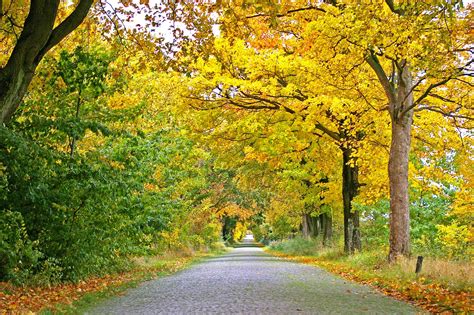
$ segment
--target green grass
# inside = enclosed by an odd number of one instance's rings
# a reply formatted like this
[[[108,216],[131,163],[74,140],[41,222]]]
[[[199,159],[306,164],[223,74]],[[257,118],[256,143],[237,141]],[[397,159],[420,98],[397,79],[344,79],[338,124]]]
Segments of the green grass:
[[[284,241],[274,242],[270,244],[269,249],[277,251],[290,255],[313,256],[319,254],[321,247],[320,243],[318,240],[299,238],[299,237]]]
[[[366,250],[352,255],[347,255],[338,247],[322,247],[320,240],[308,240],[300,238],[293,238],[295,239],[272,243],[269,247],[269,249],[292,256],[307,256],[312,257],[320,261],[334,264],[364,275],[364,278],[381,278],[387,281],[396,281],[401,283],[422,280],[423,283],[438,283],[445,287],[453,290],[468,291],[474,287],[474,266],[471,261],[454,261],[432,257],[425,257],[423,264],[422,272],[417,275],[415,273],[416,257],[406,258],[401,258],[395,263],[389,264],[387,260],[388,248]]]

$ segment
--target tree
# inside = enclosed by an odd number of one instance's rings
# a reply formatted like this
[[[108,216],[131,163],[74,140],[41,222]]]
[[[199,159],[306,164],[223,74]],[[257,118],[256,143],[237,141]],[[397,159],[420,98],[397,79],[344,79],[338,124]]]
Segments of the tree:
[[[314,145],[320,142],[338,147],[341,159],[342,174],[341,178],[344,221],[345,251],[349,253],[361,249],[358,211],[352,208],[352,201],[358,195],[362,185],[359,181],[359,157],[362,150],[374,150],[376,146],[362,148],[361,143],[370,141],[377,143],[385,141],[374,139],[385,136],[383,132],[375,133],[377,129],[382,130],[386,120],[383,116],[374,117],[367,102],[374,99],[374,95],[369,92],[373,86],[372,82],[362,79],[367,77],[368,68],[350,69],[340,66],[335,70],[338,74],[321,70],[327,63],[288,52],[282,49],[262,48],[258,49],[246,48],[244,42],[236,40],[231,44],[231,39],[217,39],[212,55],[207,60],[199,59],[194,66],[190,92],[191,106],[205,111],[203,119],[215,127],[209,127],[209,134],[227,133],[224,138],[269,137],[267,145],[280,154],[288,153],[288,147],[300,152],[299,159],[314,160]],[[316,164],[321,169],[322,165],[335,163],[334,159],[321,158]],[[213,118],[213,112],[220,112],[217,126]],[[367,165],[364,170],[366,175],[372,171]],[[265,135],[256,135],[261,131]]]
[[[0,123],[7,123],[21,102],[34,75],[36,68],[47,52],[59,43],[83,22],[93,3],[93,0],[80,0],[75,8],[68,17],[63,20],[59,25],[55,26],[58,17],[60,0],[32,0],[29,8],[29,12],[23,24],[21,33],[13,48],[6,64],[0,68]],[[8,18],[8,12],[2,12],[1,16],[2,20]]]
[[[272,1],[256,6],[244,5],[232,8],[228,5],[223,11],[222,23],[226,25],[235,24],[240,26],[234,29],[224,28],[226,36],[243,38],[254,47],[278,47],[290,53],[295,52],[320,59],[322,55],[346,65],[350,68],[371,67],[386,98],[377,105],[378,110],[385,109],[390,117],[392,138],[390,147],[389,176],[391,212],[391,224],[389,260],[393,261],[397,256],[410,254],[408,169],[411,140],[411,130],[414,112],[422,110],[430,110],[457,120],[458,124],[472,119],[466,98],[461,102],[442,96],[449,80],[457,80],[464,83],[466,88],[473,85],[468,77],[472,75],[472,50],[469,46],[472,41],[468,20],[472,17],[472,10],[463,10],[462,1],[406,2],[387,1],[365,4],[354,1],[326,1],[316,4],[309,4],[305,1]],[[432,100],[441,98],[444,103],[433,107]],[[330,69],[331,65],[323,65],[325,69]]]
[[[470,117],[462,114],[464,103],[458,103],[455,109],[446,111],[430,105],[426,99],[441,97],[436,92],[441,87],[446,87],[447,82],[469,75],[472,55],[466,55],[467,35],[462,16],[459,10],[462,5],[461,1],[448,2],[442,1],[429,6],[416,3],[409,5],[398,5],[388,0],[375,11],[371,18],[377,17],[386,24],[379,25],[380,28],[395,24],[402,25],[406,28],[405,32],[399,29],[401,37],[406,39],[397,40],[399,46],[393,50],[386,42],[378,43],[374,40],[366,46],[366,61],[374,71],[388,99],[388,110],[391,121],[391,143],[388,170],[390,185],[390,241],[389,260],[393,261],[400,255],[408,255],[410,251],[410,222],[409,179],[408,170],[414,112],[423,109],[436,111],[443,115],[466,120]],[[380,61],[384,57],[393,69],[389,72]],[[383,13],[388,6],[392,14]],[[445,103],[455,102],[445,97]],[[356,13],[367,14],[355,9]],[[431,29],[428,34],[425,29]]]

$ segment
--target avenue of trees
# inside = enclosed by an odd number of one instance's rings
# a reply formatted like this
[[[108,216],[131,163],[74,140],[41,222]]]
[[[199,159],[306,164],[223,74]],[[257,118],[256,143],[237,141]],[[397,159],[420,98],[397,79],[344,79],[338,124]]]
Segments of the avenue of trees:
[[[175,2],[121,1],[2,0],[0,10],[0,280],[48,282],[72,280],[125,268],[133,256],[190,248],[210,248],[218,241],[237,242],[249,229],[262,242],[298,237],[320,240],[322,245],[339,248],[347,254],[371,249],[385,250],[389,261],[415,253],[464,260],[472,259],[474,192],[472,78],[472,8],[459,1],[280,1],[191,1]]]

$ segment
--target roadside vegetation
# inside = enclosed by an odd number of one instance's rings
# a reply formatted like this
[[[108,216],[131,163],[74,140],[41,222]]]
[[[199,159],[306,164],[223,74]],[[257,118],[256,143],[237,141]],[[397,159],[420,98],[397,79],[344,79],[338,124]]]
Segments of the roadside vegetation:
[[[93,276],[77,282],[70,282],[39,286],[17,286],[6,283],[0,283],[0,304],[4,313],[11,314],[25,314],[30,312],[44,314],[81,314],[89,308],[104,299],[120,294],[144,281],[158,278],[181,270],[205,258],[222,253],[225,249],[221,244],[217,244],[214,248],[207,251],[194,252],[184,251],[167,252],[159,255],[133,258],[131,263],[119,273],[109,273],[103,276]]]
[[[425,257],[420,273],[415,273],[417,257],[407,257],[400,259],[395,263],[388,263],[384,252],[376,249],[368,250],[351,255],[346,255],[336,247],[322,247],[319,240],[309,240],[298,237],[293,239],[272,242],[266,249],[269,253],[288,259],[320,267],[349,280],[369,285],[385,294],[413,303],[422,308],[434,313],[446,312],[463,313],[472,312],[473,308],[474,267],[470,261],[463,260],[457,261],[433,257]]]
[[[216,243],[234,244],[250,230],[257,240],[288,256],[304,256],[323,267],[372,283],[382,283],[397,292],[416,287],[405,295],[431,310],[472,312],[472,289],[474,182],[472,5],[460,1],[377,1],[369,4],[351,0],[323,1],[200,1],[154,5],[149,1],[118,1],[0,0],[0,223],[0,310],[12,301],[20,308],[47,292],[82,290],[81,283],[103,283],[139,269],[148,264],[146,257],[161,257],[166,253],[199,253],[212,250]],[[414,275],[414,258],[425,257],[420,274]]]

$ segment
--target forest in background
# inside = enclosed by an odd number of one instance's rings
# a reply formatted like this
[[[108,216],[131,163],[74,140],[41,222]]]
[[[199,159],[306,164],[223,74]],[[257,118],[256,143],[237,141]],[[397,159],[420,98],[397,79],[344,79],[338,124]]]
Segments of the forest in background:
[[[447,261],[472,262],[473,208],[472,8],[459,1],[404,2],[390,1],[362,5],[355,1],[328,1],[311,4],[301,1],[173,3],[169,5],[123,1],[121,5],[98,1],[77,29],[45,52],[39,51],[27,91],[7,111],[8,70],[26,28],[27,4],[3,0],[0,29],[0,101],[3,125],[0,129],[0,280],[16,284],[49,285],[130,269],[132,258],[166,252],[210,249],[219,241],[238,242],[249,229],[257,240],[266,244],[291,239],[308,254],[329,249],[346,255],[377,252],[376,257],[396,261],[398,256],[421,255]],[[74,5],[60,2],[55,26],[74,10]],[[168,38],[158,35],[166,25]]]

